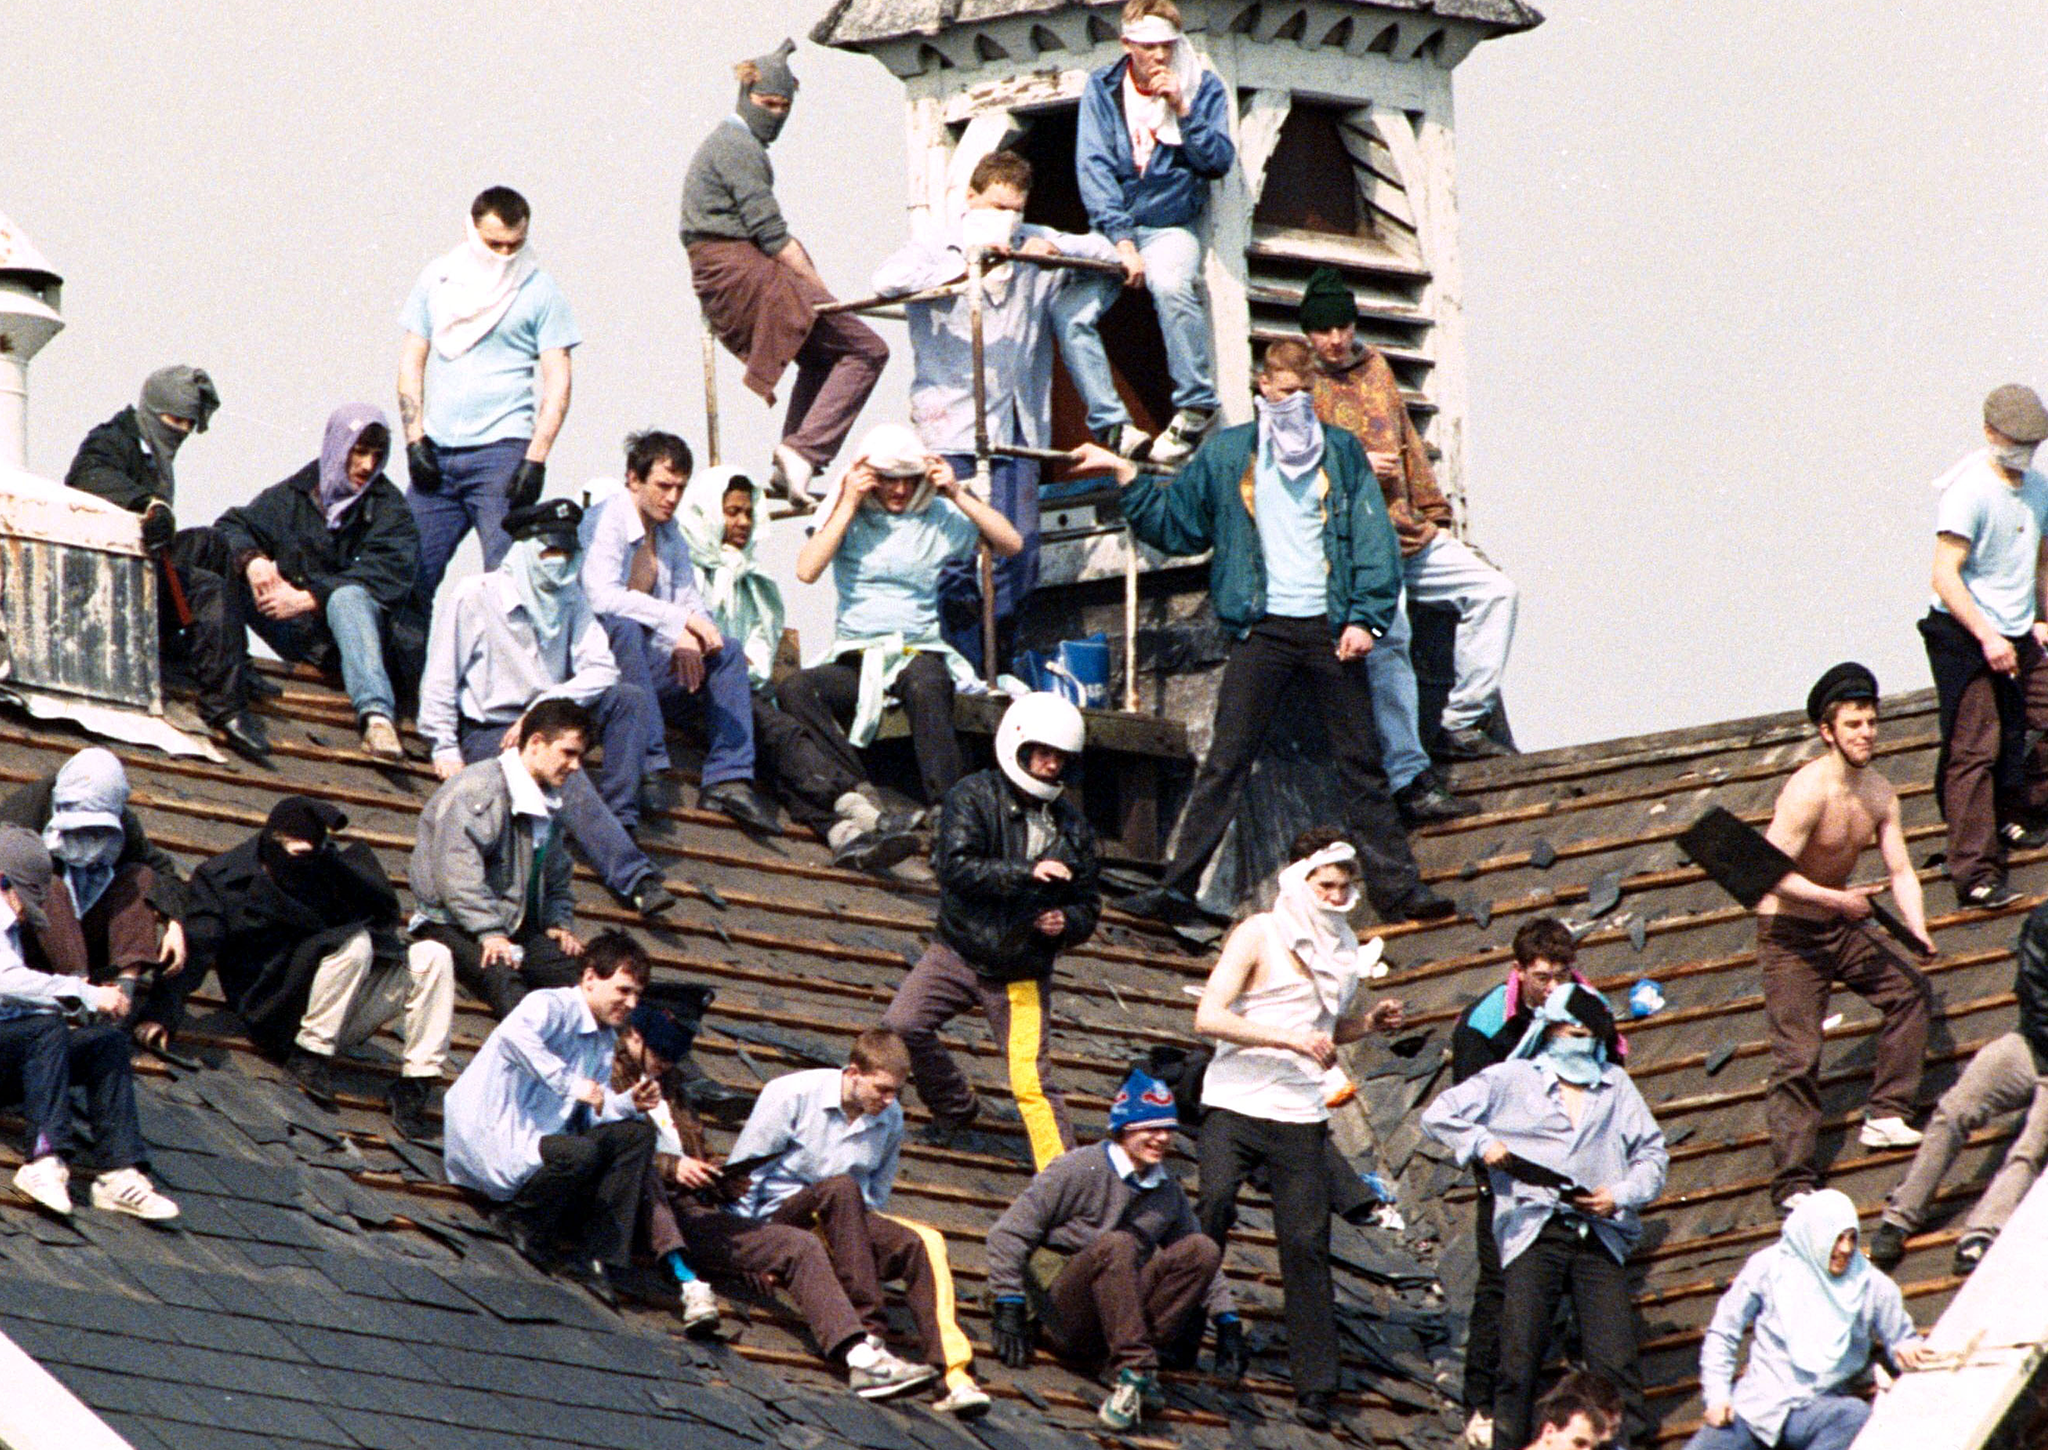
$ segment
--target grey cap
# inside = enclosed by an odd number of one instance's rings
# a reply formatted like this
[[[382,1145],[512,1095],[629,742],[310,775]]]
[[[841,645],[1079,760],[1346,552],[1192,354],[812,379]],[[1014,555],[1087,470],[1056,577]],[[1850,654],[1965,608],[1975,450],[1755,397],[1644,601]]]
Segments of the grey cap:
[[[2048,410],[2035,390],[2022,384],[2013,383],[1998,387],[1987,396],[1984,406],[1984,423],[2015,443],[2038,443],[2048,438]]]
[[[44,906],[48,889],[53,876],[53,865],[48,851],[37,834],[19,825],[0,826],[0,876],[4,876],[20,897],[25,909],[22,917],[30,927],[39,930],[48,924]]]

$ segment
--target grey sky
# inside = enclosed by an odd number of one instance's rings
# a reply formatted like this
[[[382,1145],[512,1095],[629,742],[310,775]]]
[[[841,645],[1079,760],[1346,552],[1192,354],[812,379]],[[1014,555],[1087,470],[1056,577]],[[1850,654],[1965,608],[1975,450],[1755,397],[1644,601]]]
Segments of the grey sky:
[[[2048,290],[2039,273],[2048,11],[2037,4],[1600,3],[1558,4],[1537,32],[1483,46],[1458,72],[1460,187],[1472,371],[1471,489],[1475,538],[1523,584],[1523,612],[1508,697],[1525,744],[1559,744],[1794,706],[1821,667],[1855,654],[1895,689],[1926,682],[1913,622],[1925,605],[1935,473],[1974,443],[1981,394],[2009,377],[2043,383],[2035,340]],[[346,6],[224,0],[131,8],[42,0],[32,40],[0,48],[0,205],[65,275],[68,328],[32,367],[31,466],[58,477],[83,431],[130,401],[143,374],[169,360],[207,365],[223,390],[223,415],[180,456],[181,516],[198,523],[312,458],[329,409],[362,398],[392,409],[397,307],[425,261],[457,242],[468,197],[486,183],[514,184],[536,204],[535,248],[569,296],[583,331],[571,417],[549,467],[553,494],[615,470],[622,434],[654,422],[704,436],[695,307],[674,229],[676,192],[690,151],[732,101],[731,62],[809,28],[823,7],[359,0]],[[877,63],[804,45],[796,64],[805,89],[775,153],[785,210],[829,280],[850,296],[904,230],[902,89]],[[727,461],[763,461],[774,424],[721,356]],[[814,638],[826,621],[827,585],[801,590],[784,571],[798,625]],[[896,359],[870,407],[870,421],[901,414],[908,358]]]

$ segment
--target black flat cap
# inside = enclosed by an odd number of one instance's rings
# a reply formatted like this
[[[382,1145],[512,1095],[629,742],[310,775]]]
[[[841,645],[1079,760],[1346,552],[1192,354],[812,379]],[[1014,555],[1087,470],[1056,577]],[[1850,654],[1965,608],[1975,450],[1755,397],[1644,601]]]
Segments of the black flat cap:
[[[2038,443],[2048,438],[2048,410],[2035,390],[2022,384],[2013,383],[2000,386],[1987,396],[1984,406],[1984,423],[2015,443]]]
[[[504,518],[503,527],[512,540],[539,538],[572,546],[576,545],[582,509],[570,499],[558,498],[509,512]]]
[[[1875,703],[1879,697],[1878,684],[1874,673],[1864,665],[1854,662],[1844,662],[1834,666],[1824,673],[1811,689],[1806,704],[1806,711],[1811,721],[1818,725],[1829,706],[1840,701],[1864,701]]]

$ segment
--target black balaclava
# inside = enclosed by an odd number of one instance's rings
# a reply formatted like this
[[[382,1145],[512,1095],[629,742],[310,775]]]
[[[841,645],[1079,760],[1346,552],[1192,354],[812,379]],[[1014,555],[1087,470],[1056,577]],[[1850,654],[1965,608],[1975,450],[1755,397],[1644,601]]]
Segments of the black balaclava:
[[[282,798],[273,806],[258,839],[258,858],[268,876],[284,894],[326,916],[334,895],[333,855],[328,840],[329,832],[346,827],[346,814],[328,803],[300,796]],[[311,842],[315,849],[302,855],[288,852],[278,838],[282,835]]]
[[[773,143],[787,119],[787,113],[775,115],[754,104],[751,98],[752,93],[788,98],[793,102],[799,83],[789,68],[788,61],[795,48],[795,41],[786,38],[780,47],[768,54],[755,58],[747,64],[757,73],[753,80],[741,79],[735,110],[751,133],[765,146]]]

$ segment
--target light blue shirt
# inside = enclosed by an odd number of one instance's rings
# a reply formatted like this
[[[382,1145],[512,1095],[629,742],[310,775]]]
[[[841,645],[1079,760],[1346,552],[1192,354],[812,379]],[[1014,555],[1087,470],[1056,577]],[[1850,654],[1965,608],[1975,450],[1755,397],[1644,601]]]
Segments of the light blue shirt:
[[[613,1030],[597,1023],[578,986],[533,991],[496,1027],[444,1097],[444,1163],[450,1181],[499,1201],[508,1200],[541,1165],[540,1143],[544,1136],[564,1133],[580,1104],[573,1095],[588,1081],[606,1087],[604,1108],[590,1115],[593,1123],[638,1117],[629,1093],[609,1090],[616,1039]]]
[[[1611,1219],[1582,1219],[1616,1260],[1623,1263],[1642,1233],[1639,1212],[1661,1194],[1669,1161],[1664,1136],[1637,1089],[1622,1068],[1608,1065],[1599,1082],[1586,1090],[1579,1126],[1570,1123],[1554,1070],[1539,1062],[1519,1058],[1493,1066],[1440,1094],[1421,1117],[1421,1129],[1453,1152],[1459,1165],[1470,1165],[1496,1141],[1516,1154],[1590,1189],[1608,1188],[1618,1209]],[[1553,1215],[1562,1212],[1577,1219],[1555,1189],[1527,1183],[1497,1170],[1488,1170],[1495,1197],[1494,1228],[1504,1266],[1526,1249]]]
[[[1701,1390],[1706,1406],[1732,1405],[1738,1415],[1766,1445],[1777,1443],[1789,1413],[1860,1374],[1871,1358],[1873,1341],[1893,1350],[1917,1340],[1916,1328],[1905,1310],[1898,1285],[1873,1267],[1864,1276],[1864,1296],[1844,1359],[1832,1374],[1815,1377],[1798,1367],[1788,1348],[1788,1327],[1775,1302],[1773,1267],[1782,1246],[1775,1244],[1752,1255],[1719,1302],[1701,1346]],[[1747,1366],[1739,1382],[1734,1382],[1736,1360],[1745,1327],[1753,1331]]]
[[[1995,466],[1987,449],[1954,470],[1940,494],[1936,531],[1966,539],[1970,549],[1960,569],[1962,583],[1998,633],[2013,638],[2027,633],[2037,618],[2036,582],[2041,541],[2048,524],[2048,477],[2029,469],[2016,489]],[[1934,607],[1947,612],[1937,597]]]
[[[623,490],[586,515],[582,527],[584,550],[580,573],[585,598],[597,616],[619,616],[642,625],[650,634],[651,653],[665,655],[673,651],[691,615],[711,616],[698,589],[687,545],[673,517],[655,530],[656,577],[652,592],[644,593],[627,588],[633,559],[647,534],[645,522],[631,493]]]
[[[1272,462],[1269,450],[1260,449],[1254,471],[1254,496],[1257,530],[1266,570],[1266,613],[1287,618],[1325,617],[1328,613],[1328,564],[1324,546],[1324,498],[1329,486],[1321,468],[1299,478],[1289,478]]]
[[[842,1107],[843,1073],[841,1069],[823,1068],[787,1074],[768,1083],[761,1091],[745,1125],[728,1154],[729,1163],[781,1151],[784,1156],[757,1170],[734,1211],[748,1218],[766,1219],[799,1190],[838,1175],[849,1175],[857,1183],[869,1208],[879,1212],[886,1207],[897,1171],[904,1116],[900,1104],[893,1103],[881,1113],[849,1118]]]
[[[462,579],[435,613],[420,694],[417,724],[436,758],[459,758],[459,721],[510,725],[537,699],[559,695],[589,706],[619,681],[618,669],[604,629],[577,588],[565,614],[565,627],[553,655],[543,653],[509,572],[504,568]]]
[[[565,297],[544,270],[531,272],[494,328],[457,358],[445,358],[432,344],[429,295],[438,265],[427,268],[410,294],[398,319],[405,330],[430,342],[425,374],[425,434],[439,447],[468,448],[499,440],[531,438],[534,429],[538,357],[543,350],[576,348],[581,339]]]
[[[938,576],[942,563],[971,551],[981,537],[977,527],[952,501],[934,496],[923,511],[895,515],[875,504],[864,504],[855,511],[832,562],[837,595],[836,636],[841,640],[876,639],[899,633],[908,644],[939,639]]]
[[[1052,299],[1074,274],[1061,269],[1011,263],[1008,278],[987,290],[983,311],[985,390],[991,443],[1043,448],[1049,446],[1053,351]],[[926,446],[938,453],[970,453],[974,445],[973,369],[969,303],[964,296],[906,305],[914,368],[911,390],[911,423]],[[880,296],[901,296],[955,282],[967,274],[965,249],[957,220],[944,235],[911,243],[888,259],[873,276],[872,290]],[[1116,260],[1114,246],[1100,236],[1064,234],[1033,224],[1019,227],[1014,245],[1036,238],[1051,242],[1061,254],[1107,261]]]
[[[39,972],[27,964],[22,949],[19,920],[4,899],[0,899],[0,1021],[31,1015],[62,1012],[71,1005],[83,1005],[87,1000],[88,985],[83,978]]]

